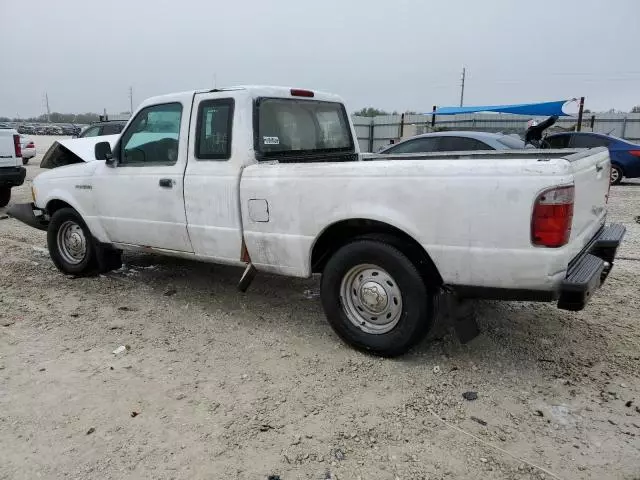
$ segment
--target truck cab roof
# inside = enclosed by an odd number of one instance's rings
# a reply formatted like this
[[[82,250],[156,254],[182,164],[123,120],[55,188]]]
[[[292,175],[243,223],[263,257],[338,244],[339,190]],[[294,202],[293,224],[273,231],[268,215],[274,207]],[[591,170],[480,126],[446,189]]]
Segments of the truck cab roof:
[[[219,88],[207,89],[202,89],[179,92],[148,98],[140,106],[159,103],[165,103],[187,95],[192,95],[211,92],[231,92],[246,91],[252,98],[267,97],[292,98],[300,97],[321,101],[344,103],[342,98],[337,95],[315,90],[278,86],[244,85]]]

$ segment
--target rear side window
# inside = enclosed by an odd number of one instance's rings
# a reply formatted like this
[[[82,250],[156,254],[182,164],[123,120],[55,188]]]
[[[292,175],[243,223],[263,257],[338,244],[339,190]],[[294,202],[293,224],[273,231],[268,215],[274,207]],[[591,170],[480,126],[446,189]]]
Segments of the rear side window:
[[[383,153],[390,154],[420,153],[428,153],[436,151],[438,143],[438,137],[427,137],[425,138],[420,138],[403,142],[394,147],[388,149]]]
[[[493,148],[483,142],[472,138],[448,136],[441,137],[438,150],[441,151],[464,151],[487,150],[493,150]]]
[[[608,146],[609,142],[607,139],[600,137],[588,135],[573,135],[571,142],[571,147],[576,148],[593,148],[597,147]]]
[[[549,147],[549,148],[556,149],[568,148],[569,141],[571,137],[568,135],[554,135],[556,136],[547,137],[545,140]]]
[[[197,159],[204,160],[222,160],[229,159],[231,154],[231,139],[234,104],[234,99],[217,99],[203,101],[199,104],[198,111],[195,155]]]

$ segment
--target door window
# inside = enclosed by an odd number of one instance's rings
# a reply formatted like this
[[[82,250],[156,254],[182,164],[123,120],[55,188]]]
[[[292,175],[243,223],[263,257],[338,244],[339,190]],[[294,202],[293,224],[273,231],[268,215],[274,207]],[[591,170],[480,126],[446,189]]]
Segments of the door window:
[[[601,137],[588,135],[581,135],[577,134],[572,136],[571,143],[571,147],[576,148],[593,148],[597,147],[608,146],[609,143],[607,139]]]
[[[195,155],[198,160],[224,160],[230,158],[231,150],[231,139],[234,103],[233,99],[216,99],[201,102],[198,109],[196,141],[196,148]]]
[[[83,138],[88,137],[92,137],[99,136],[100,134],[100,126],[92,126],[94,127],[90,127],[79,136]]]
[[[121,132],[123,128],[123,125],[119,123],[111,123],[103,125],[102,135],[110,135],[117,134]]]
[[[170,104],[155,105],[145,108],[138,113],[123,135],[121,142],[121,153],[118,164],[124,166],[167,165],[173,165],[177,162],[182,108],[181,103],[168,103]]]
[[[425,138],[420,138],[403,142],[394,147],[388,149],[383,153],[390,154],[419,153],[427,153],[435,151],[438,143],[438,137],[427,137]]]
[[[492,150],[492,148],[483,142],[473,138],[448,136],[441,136],[438,151],[464,151],[487,150]]]

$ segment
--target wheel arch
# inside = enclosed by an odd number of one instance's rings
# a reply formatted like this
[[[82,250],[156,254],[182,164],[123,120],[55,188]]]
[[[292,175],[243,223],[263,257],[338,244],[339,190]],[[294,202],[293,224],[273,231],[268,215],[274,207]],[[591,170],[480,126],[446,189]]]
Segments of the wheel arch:
[[[316,238],[312,246],[310,263],[312,273],[321,273],[332,254],[353,239],[367,237],[381,240],[391,244],[403,252],[416,266],[425,280],[429,285],[438,287],[443,284],[442,278],[434,262],[422,245],[412,236],[400,228],[382,221],[363,218],[352,218],[337,221],[327,226]]]

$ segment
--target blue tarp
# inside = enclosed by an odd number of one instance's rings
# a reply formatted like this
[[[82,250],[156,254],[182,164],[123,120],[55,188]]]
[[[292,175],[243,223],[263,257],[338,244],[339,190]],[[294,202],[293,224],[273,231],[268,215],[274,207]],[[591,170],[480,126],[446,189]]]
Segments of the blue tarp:
[[[570,116],[563,111],[563,106],[571,100],[558,101],[526,104],[502,105],[484,106],[456,107],[441,107],[436,109],[435,115],[450,115],[483,112],[505,113],[536,116],[550,116],[554,115],[561,116]],[[434,112],[426,112],[427,115]]]

